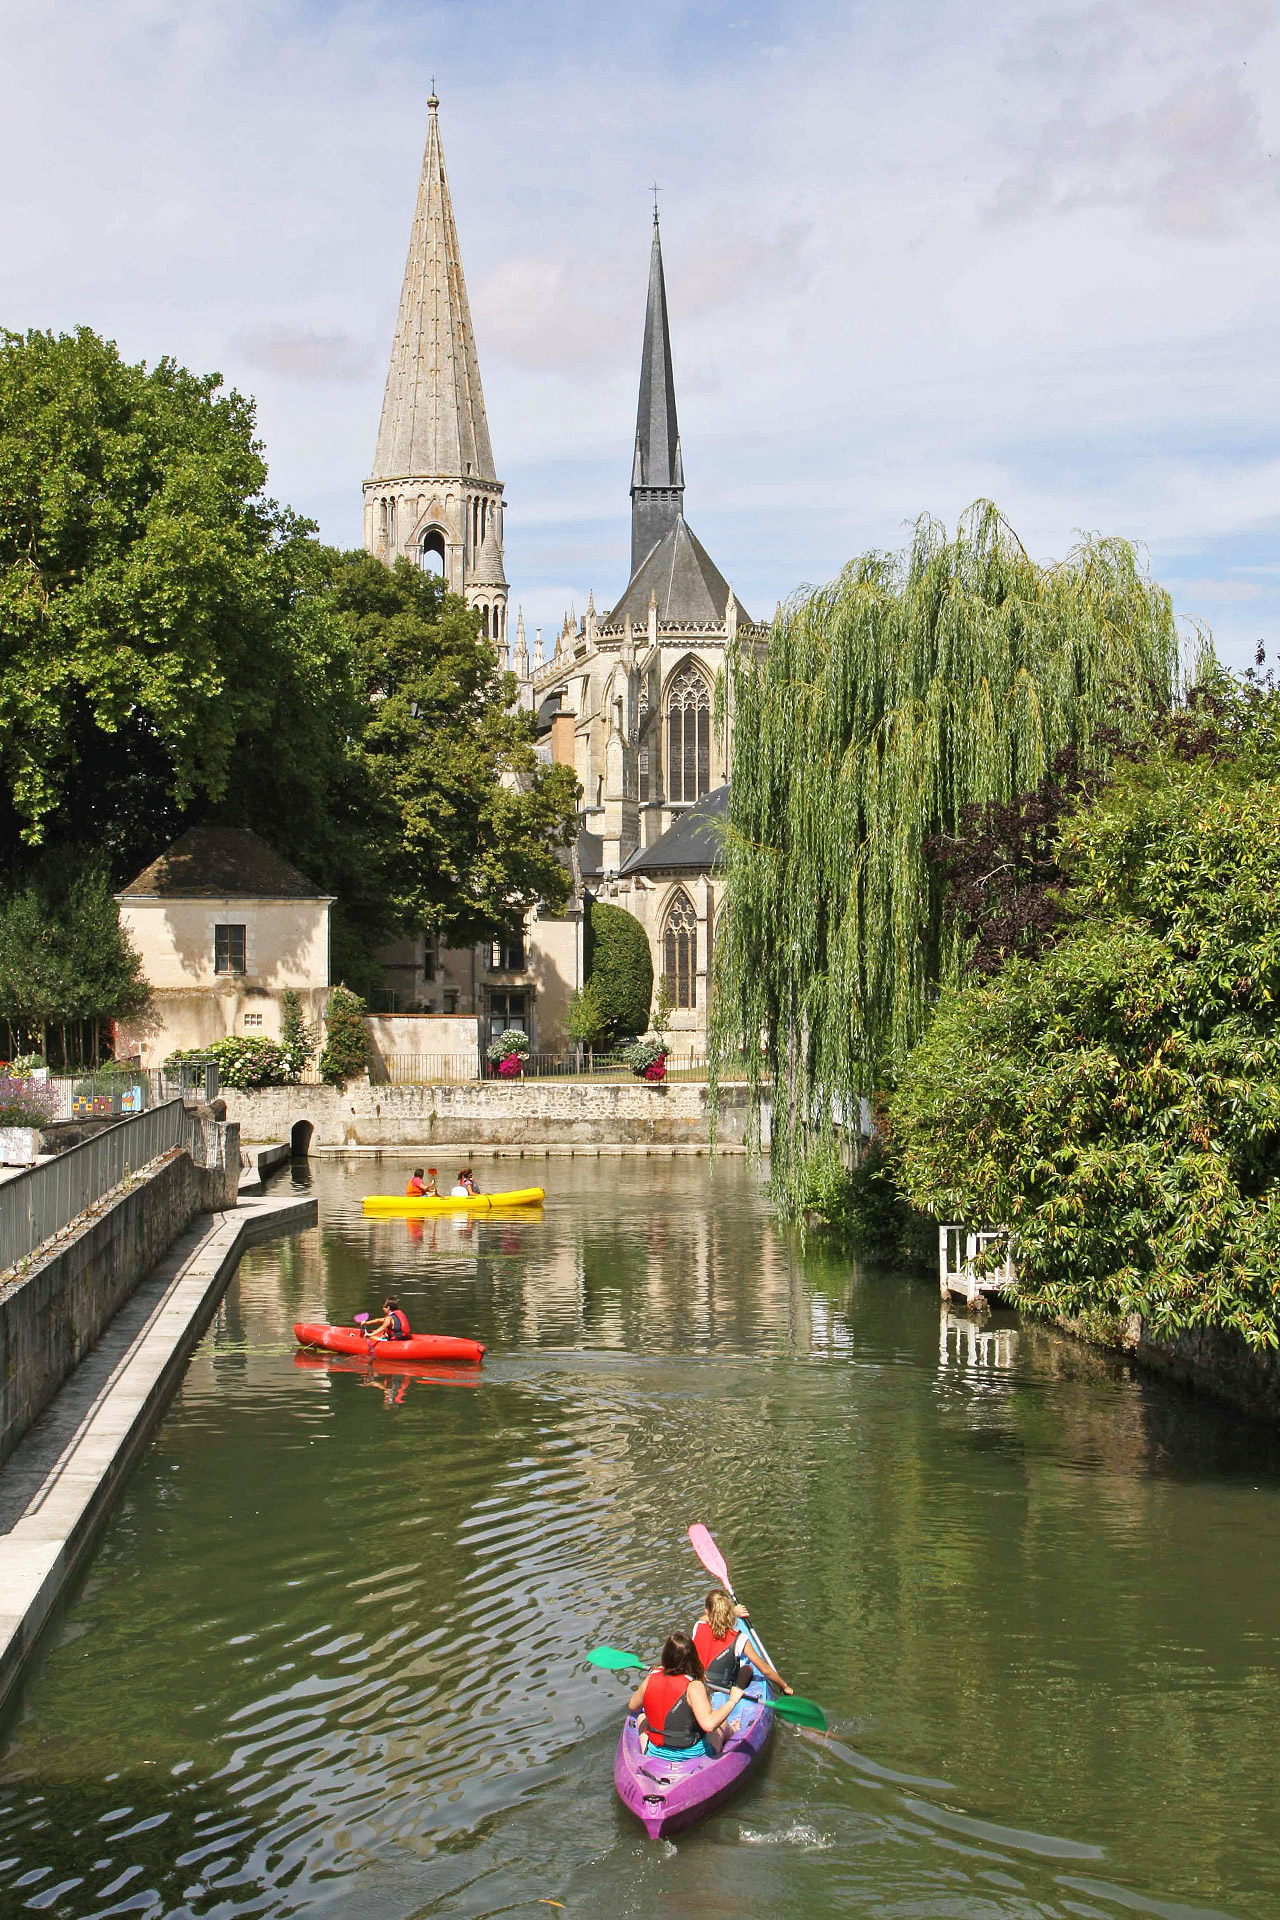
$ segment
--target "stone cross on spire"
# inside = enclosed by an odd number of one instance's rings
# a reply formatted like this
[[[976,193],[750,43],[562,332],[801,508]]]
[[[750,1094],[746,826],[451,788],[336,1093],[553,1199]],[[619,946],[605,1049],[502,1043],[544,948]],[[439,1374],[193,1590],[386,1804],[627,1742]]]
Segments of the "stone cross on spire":
[[[644,335],[632,485],[632,537],[631,568],[633,576],[655,544],[675,525],[682,515],[684,482],[677,417],[658,213],[655,200],[653,235]]]
[[[475,478],[493,483],[496,479],[471,318],[441,144],[435,87],[428,101],[429,123],[413,226],[371,480],[382,481],[409,478]]]

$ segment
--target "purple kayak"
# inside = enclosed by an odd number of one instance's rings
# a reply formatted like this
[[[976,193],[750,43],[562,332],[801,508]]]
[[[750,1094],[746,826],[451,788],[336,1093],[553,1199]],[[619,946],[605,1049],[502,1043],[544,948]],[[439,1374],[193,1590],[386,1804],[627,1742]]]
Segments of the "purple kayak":
[[[771,1736],[774,1721],[769,1686],[758,1677],[726,1723],[724,1745],[719,1755],[702,1751],[685,1760],[654,1746],[641,1750],[636,1714],[627,1715],[615,1758],[615,1786],[622,1803],[640,1820],[650,1837],[659,1838],[686,1829],[726,1802],[741,1786],[758,1762]],[[712,1694],[714,1705],[723,1704],[724,1693]]]

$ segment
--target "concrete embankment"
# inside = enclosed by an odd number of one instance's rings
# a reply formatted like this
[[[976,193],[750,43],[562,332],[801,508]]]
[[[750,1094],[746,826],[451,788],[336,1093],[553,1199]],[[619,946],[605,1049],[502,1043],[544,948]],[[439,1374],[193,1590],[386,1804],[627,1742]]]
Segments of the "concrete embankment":
[[[234,1205],[240,1158],[238,1128],[208,1123],[204,1129],[209,1165],[196,1164],[185,1149],[175,1150],[99,1205],[88,1219],[68,1230],[31,1259],[25,1271],[0,1286],[0,1464],[92,1346],[136,1286],[196,1216]]]
[[[127,1301],[0,1470],[0,1702],[7,1694],[111,1503],[112,1497],[167,1403],[247,1244],[316,1223],[315,1200],[267,1198],[250,1200],[185,1228],[152,1273],[134,1288]]]
[[[228,1120],[238,1122],[245,1141],[295,1141],[303,1150],[357,1148],[538,1149],[604,1146],[706,1150],[711,1140],[710,1092],[705,1083],[607,1083],[564,1080],[511,1082],[484,1081],[412,1086],[350,1084],[345,1088],[298,1086],[251,1090],[223,1089]],[[747,1087],[736,1084],[721,1088],[716,1135],[718,1150],[741,1153],[746,1142],[749,1108]]]

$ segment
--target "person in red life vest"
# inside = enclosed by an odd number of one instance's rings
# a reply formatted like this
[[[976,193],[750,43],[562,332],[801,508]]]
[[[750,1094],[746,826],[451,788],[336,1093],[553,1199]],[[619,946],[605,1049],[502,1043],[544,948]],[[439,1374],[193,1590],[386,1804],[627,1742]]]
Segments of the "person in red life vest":
[[[750,1618],[745,1607],[738,1605],[720,1588],[707,1593],[702,1619],[694,1627],[694,1644],[705,1671],[708,1688],[748,1687],[757,1674],[781,1692],[789,1694],[793,1691],[753,1644],[743,1627]]]
[[[405,1196],[410,1198],[421,1197],[425,1194],[427,1190],[424,1180],[424,1171],[421,1167],[415,1170],[406,1185]]]
[[[629,1711],[642,1713],[640,1732],[642,1748],[650,1746],[674,1755],[699,1747],[702,1742],[717,1752],[723,1743],[722,1726],[742,1696],[742,1688],[731,1687],[726,1705],[713,1709],[698,1654],[690,1635],[676,1629],[664,1643],[660,1666],[652,1671],[629,1700]]]
[[[364,1330],[369,1340],[401,1340],[410,1338],[410,1329],[407,1316],[394,1298],[387,1298],[383,1304],[383,1319],[367,1324]]]

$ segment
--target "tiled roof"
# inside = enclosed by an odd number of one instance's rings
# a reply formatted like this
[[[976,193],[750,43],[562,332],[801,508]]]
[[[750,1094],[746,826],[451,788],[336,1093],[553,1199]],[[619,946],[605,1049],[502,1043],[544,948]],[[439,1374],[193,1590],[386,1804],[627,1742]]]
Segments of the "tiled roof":
[[[621,867],[620,874],[684,871],[705,872],[716,870],[720,862],[723,838],[722,829],[728,806],[730,787],[726,784],[709,793],[684,811],[668,830],[654,843],[633,853]]]
[[[249,829],[198,826],[185,833],[122,890],[119,899],[155,898],[186,899],[206,898],[327,899],[313,883]]]

